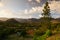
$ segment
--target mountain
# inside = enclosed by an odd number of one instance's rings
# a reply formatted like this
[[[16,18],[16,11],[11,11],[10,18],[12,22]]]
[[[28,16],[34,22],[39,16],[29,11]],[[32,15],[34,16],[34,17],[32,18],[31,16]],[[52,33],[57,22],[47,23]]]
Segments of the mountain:
[[[16,21],[17,19],[17,21],[22,23],[27,22],[39,22],[40,20],[35,18],[27,19],[23,19],[15,18]]]
[[[12,22],[16,21],[14,22],[22,22],[20,23],[29,22],[38,22],[39,20],[35,18],[27,19],[15,18],[0,18],[0,21],[5,21]]]
[[[36,23],[34,22],[41,22],[42,19],[38,19],[34,18],[27,19],[15,18],[0,18],[0,22],[3,21],[11,22],[18,23],[18,22],[21,23],[27,23],[28,21],[28,23],[32,22]],[[51,22],[56,23],[58,23],[59,22],[60,24],[60,18],[55,18],[57,19],[52,18]]]
[[[32,22],[37,23],[37,22],[41,22],[43,20],[41,19],[32,18],[30,19],[21,19],[17,18],[14,20],[16,20],[21,23],[23,23],[30,22],[28,23]],[[57,19],[51,18],[51,22],[54,23],[60,23],[60,18],[55,18]]]
[[[7,20],[4,22],[13,23],[20,23],[18,21],[13,18]]]
[[[9,19],[10,18],[0,18],[0,21],[5,21]]]

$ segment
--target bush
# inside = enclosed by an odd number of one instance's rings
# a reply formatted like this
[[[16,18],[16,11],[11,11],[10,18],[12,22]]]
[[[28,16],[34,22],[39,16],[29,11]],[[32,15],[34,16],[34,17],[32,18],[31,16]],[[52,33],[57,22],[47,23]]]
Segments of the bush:
[[[46,33],[40,36],[39,36],[35,34],[33,38],[33,40],[46,40],[47,37],[51,36],[52,32],[49,30],[47,30]]]
[[[41,30],[36,30],[35,33],[35,35],[40,36],[42,36],[45,32]]]
[[[51,30],[47,30],[45,34],[47,37],[51,36],[52,34]]]

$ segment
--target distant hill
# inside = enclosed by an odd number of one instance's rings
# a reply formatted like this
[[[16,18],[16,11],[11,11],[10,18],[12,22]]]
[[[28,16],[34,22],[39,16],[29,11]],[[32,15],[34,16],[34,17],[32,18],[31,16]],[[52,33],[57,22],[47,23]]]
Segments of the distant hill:
[[[39,22],[41,20],[33,18],[29,19],[21,19],[17,18],[14,20],[18,20],[17,21],[22,23],[27,22]]]
[[[27,19],[15,18],[0,18],[0,22],[1,21],[13,22],[17,23],[17,22],[21,23],[32,22],[41,22],[42,19],[38,19],[34,18]],[[57,19],[52,18],[51,22],[56,23],[60,23],[60,18],[55,18]]]
[[[57,19],[52,19],[51,22],[54,23],[60,23],[60,18],[55,18]]]
[[[15,23],[20,23],[18,21],[13,18],[6,20],[6,22]]]
[[[10,18],[0,18],[0,21],[5,21],[9,19]]]

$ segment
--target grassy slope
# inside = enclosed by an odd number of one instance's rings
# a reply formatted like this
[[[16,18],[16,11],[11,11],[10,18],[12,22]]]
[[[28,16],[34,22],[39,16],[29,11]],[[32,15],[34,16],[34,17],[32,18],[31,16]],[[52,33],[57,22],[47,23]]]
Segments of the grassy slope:
[[[60,34],[57,34],[53,35],[47,38],[47,40],[60,40]]]

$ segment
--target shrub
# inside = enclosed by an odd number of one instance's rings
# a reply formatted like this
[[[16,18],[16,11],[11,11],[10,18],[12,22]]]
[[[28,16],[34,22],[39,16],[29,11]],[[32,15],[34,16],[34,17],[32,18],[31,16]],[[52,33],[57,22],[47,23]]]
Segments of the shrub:
[[[46,33],[40,36],[39,36],[35,34],[33,38],[33,40],[46,40],[47,37],[51,36],[52,32],[49,30],[47,30]]]

